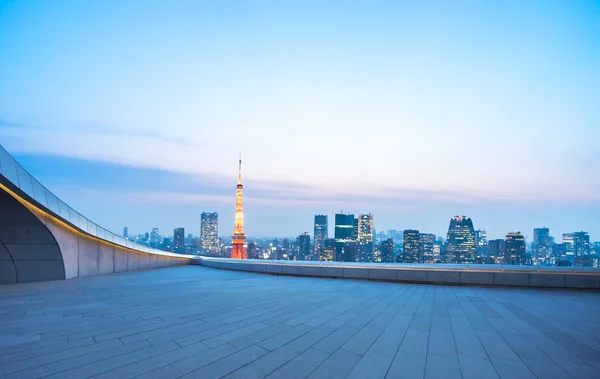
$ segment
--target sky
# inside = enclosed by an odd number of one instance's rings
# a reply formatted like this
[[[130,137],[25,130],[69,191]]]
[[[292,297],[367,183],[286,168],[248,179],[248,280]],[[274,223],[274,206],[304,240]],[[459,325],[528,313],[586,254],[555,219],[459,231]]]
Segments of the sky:
[[[419,1],[12,1],[0,0],[0,142],[26,169],[65,202],[95,222],[118,233],[127,225],[131,233],[142,233],[158,226],[165,235],[181,225],[196,236],[200,230],[200,212],[219,211],[219,234],[228,236],[233,230],[238,153],[243,157],[246,232],[251,236],[297,235],[312,230],[314,214],[329,214],[331,236],[335,212],[374,213],[375,229],[416,229],[445,236],[451,216],[466,215],[492,238],[502,238],[509,231],[520,230],[531,239],[534,227],[548,226],[557,239],[564,232],[587,230],[593,240],[600,240],[600,4],[594,0]]]

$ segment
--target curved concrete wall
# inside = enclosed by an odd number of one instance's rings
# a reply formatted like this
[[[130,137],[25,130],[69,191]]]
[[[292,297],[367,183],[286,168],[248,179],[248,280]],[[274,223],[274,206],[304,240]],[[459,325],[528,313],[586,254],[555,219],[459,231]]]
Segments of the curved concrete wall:
[[[65,279],[65,271],[61,251],[53,235],[43,223],[21,203],[4,191],[0,191],[0,283],[28,282],[38,280],[50,280]]]

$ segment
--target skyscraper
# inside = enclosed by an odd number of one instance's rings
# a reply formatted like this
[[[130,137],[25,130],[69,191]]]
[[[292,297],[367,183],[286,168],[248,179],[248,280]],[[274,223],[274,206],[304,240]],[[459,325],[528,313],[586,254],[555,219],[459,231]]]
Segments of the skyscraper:
[[[124,227],[123,234],[123,238],[127,239],[129,238],[128,233],[128,227],[126,227],[128,226]]]
[[[522,265],[526,264],[526,252],[525,239],[522,233],[518,231],[512,233],[508,233],[505,238],[505,251],[504,264],[517,265]]]
[[[157,247],[159,246],[161,241],[160,242],[159,228],[152,228],[150,236],[150,245],[153,247]]]
[[[359,222],[358,218],[354,218],[353,223],[353,227],[352,240],[357,241],[358,239],[358,226]]]
[[[334,257],[335,245],[335,239],[331,238],[327,238],[323,243],[323,247],[318,258],[318,260],[323,261],[333,261]]]
[[[552,249],[551,241],[549,233],[549,228],[543,227],[545,228],[535,228],[534,231],[533,252],[533,256],[537,261],[545,263],[551,263]]]
[[[451,219],[448,231],[447,238],[446,255],[447,263],[453,263],[470,264],[475,263],[476,252],[475,235],[472,219],[464,216],[456,216]]]
[[[359,214],[357,221],[357,241],[358,257],[358,261],[368,262],[373,260],[374,245],[373,247],[373,214]]]
[[[311,252],[310,254],[311,249],[310,236],[308,232],[305,232],[297,237],[298,255],[296,256],[296,260],[311,260]]]
[[[218,216],[217,212],[208,213],[204,211],[201,215],[201,247],[204,252],[212,256],[216,256],[219,255],[220,249],[220,245],[218,235]]]
[[[419,255],[420,253],[422,263],[436,263],[436,258],[434,252],[434,243],[436,238],[435,234],[421,233],[420,236],[420,250]],[[439,253],[438,256],[439,258]]]
[[[315,215],[314,224],[314,255],[318,257],[322,252],[324,242],[328,239],[328,215]]]
[[[236,207],[234,225],[234,233],[232,237],[233,246],[231,253],[231,258],[242,259],[247,259],[247,253],[245,244],[246,240],[246,236],[244,232],[243,198],[243,189],[241,171],[241,156],[240,154],[239,162],[238,181],[236,193]]]
[[[335,242],[334,261],[354,261],[356,250],[356,244],[353,239],[354,231],[354,214],[335,214]],[[353,247],[346,248],[347,246],[353,244]]]
[[[496,239],[488,241],[488,251],[489,263],[494,263],[499,264],[503,263],[506,253],[505,240],[501,239]]]
[[[420,251],[420,234],[418,230],[404,230],[403,237],[403,263],[422,263],[422,255]]]
[[[574,264],[574,233],[563,233],[562,243],[565,254],[565,259],[567,260],[572,264]]]
[[[174,230],[173,247],[173,251],[176,253],[185,253],[185,232],[183,227],[179,227]]]
[[[394,261],[394,243],[393,239],[389,238],[391,239],[387,239],[381,243],[381,262],[386,263],[393,263]]]
[[[574,251],[575,256],[582,256],[589,255],[590,251],[590,243],[589,234],[586,232],[580,231],[582,232],[577,232],[573,233]]]
[[[485,230],[481,230],[477,229],[479,230],[475,230],[476,255],[478,257],[482,257],[487,255],[487,250],[488,246],[487,241],[487,234]]]

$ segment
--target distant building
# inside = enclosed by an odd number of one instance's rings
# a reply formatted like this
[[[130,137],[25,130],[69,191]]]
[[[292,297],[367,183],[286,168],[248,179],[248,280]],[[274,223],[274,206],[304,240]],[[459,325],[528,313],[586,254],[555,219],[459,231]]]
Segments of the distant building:
[[[394,261],[394,240],[390,238],[389,238],[384,241],[381,244],[380,250],[381,254],[381,262],[384,263],[393,263]]]
[[[456,216],[451,219],[447,235],[446,256],[447,263],[451,263],[470,264],[475,263],[476,252],[475,235],[472,219],[464,216]]]
[[[434,251],[434,246],[436,238],[435,234],[421,233],[420,236],[420,256],[422,256],[421,262],[426,263],[436,263],[436,259]]]
[[[314,252],[315,256],[319,256],[321,254],[324,247],[324,243],[328,238],[328,215],[315,215],[314,224]]]
[[[505,255],[503,263],[513,265],[526,265],[526,248],[525,239],[522,233],[518,232],[508,233],[505,238]]]
[[[247,247],[247,253],[248,259],[259,259],[259,251],[258,251],[256,243],[252,242],[248,242]]]
[[[218,213],[216,212],[206,213],[208,212],[201,212],[201,247],[204,252],[209,255],[214,256],[218,256],[220,253],[220,243],[218,235]]]
[[[353,230],[352,237],[351,237],[353,241],[357,241],[358,239],[358,222],[359,222],[358,218],[354,218],[353,223]]]
[[[311,241],[309,233],[305,232],[298,236],[297,239],[298,253],[295,260],[311,260]]]
[[[485,262],[495,264],[499,264],[503,263],[506,253],[505,240],[501,239],[497,239],[488,241],[488,256],[489,260]]]
[[[544,228],[534,228],[533,254],[533,259],[540,263],[549,264],[553,262],[552,255],[552,245],[550,236],[549,232],[549,228],[544,227]]]
[[[444,254],[444,240],[439,238],[434,241],[433,250],[433,263],[441,263],[441,259]]]
[[[562,243],[564,247],[565,257],[565,259],[574,264],[574,259],[575,255],[574,250],[574,233],[563,233]]]
[[[335,239],[331,238],[327,238],[323,243],[323,248],[322,248],[318,257],[318,260],[323,261],[333,261],[334,257],[335,243]]]
[[[347,261],[344,259],[350,259],[351,254],[355,256],[356,244],[353,239],[354,231],[354,221],[355,219],[353,214],[335,214],[335,242],[334,261]],[[353,243],[353,247],[346,249],[346,245],[352,243]]]
[[[174,230],[173,247],[173,252],[178,253],[185,253],[185,231],[183,227],[179,227],[181,228],[177,228]]]
[[[420,234],[418,230],[404,230],[403,235],[403,263],[422,263],[422,255],[420,251]]]
[[[475,231],[476,255],[478,257],[485,257],[487,254],[487,250],[488,246],[487,241],[487,232],[484,230],[478,230],[480,229],[476,230]]]
[[[575,257],[581,257],[586,256],[590,254],[590,243],[589,234],[586,232],[580,231],[582,232],[577,232],[573,233],[573,249]]]
[[[374,238],[373,218],[373,214],[360,214],[357,219],[357,235],[358,261],[364,262],[368,262],[373,260],[374,245],[373,236]]]
[[[128,231],[128,227],[126,227],[128,226],[124,227],[123,232],[123,238],[127,239],[129,238]]]
[[[157,247],[159,246],[161,242],[160,239],[159,228],[152,228],[150,238],[150,245],[153,247]]]

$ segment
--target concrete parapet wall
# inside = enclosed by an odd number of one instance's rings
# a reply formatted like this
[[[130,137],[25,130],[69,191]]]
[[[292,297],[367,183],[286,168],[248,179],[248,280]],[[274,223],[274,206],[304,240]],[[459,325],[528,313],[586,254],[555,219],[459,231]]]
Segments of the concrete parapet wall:
[[[497,269],[474,270],[462,269],[454,267],[445,269],[443,265],[432,265],[431,269],[421,267],[417,268],[403,267],[390,265],[377,268],[377,264],[346,266],[335,263],[305,264],[301,262],[285,263],[280,263],[272,261],[216,259],[212,258],[198,258],[192,260],[192,264],[201,265],[214,268],[262,273],[286,275],[320,277],[361,279],[416,283],[467,285],[485,285],[531,287],[596,289],[600,289],[600,270],[586,270],[582,273],[574,272],[553,271],[549,270],[542,272],[538,271],[534,268],[522,267],[517,268],[513,271]]]

